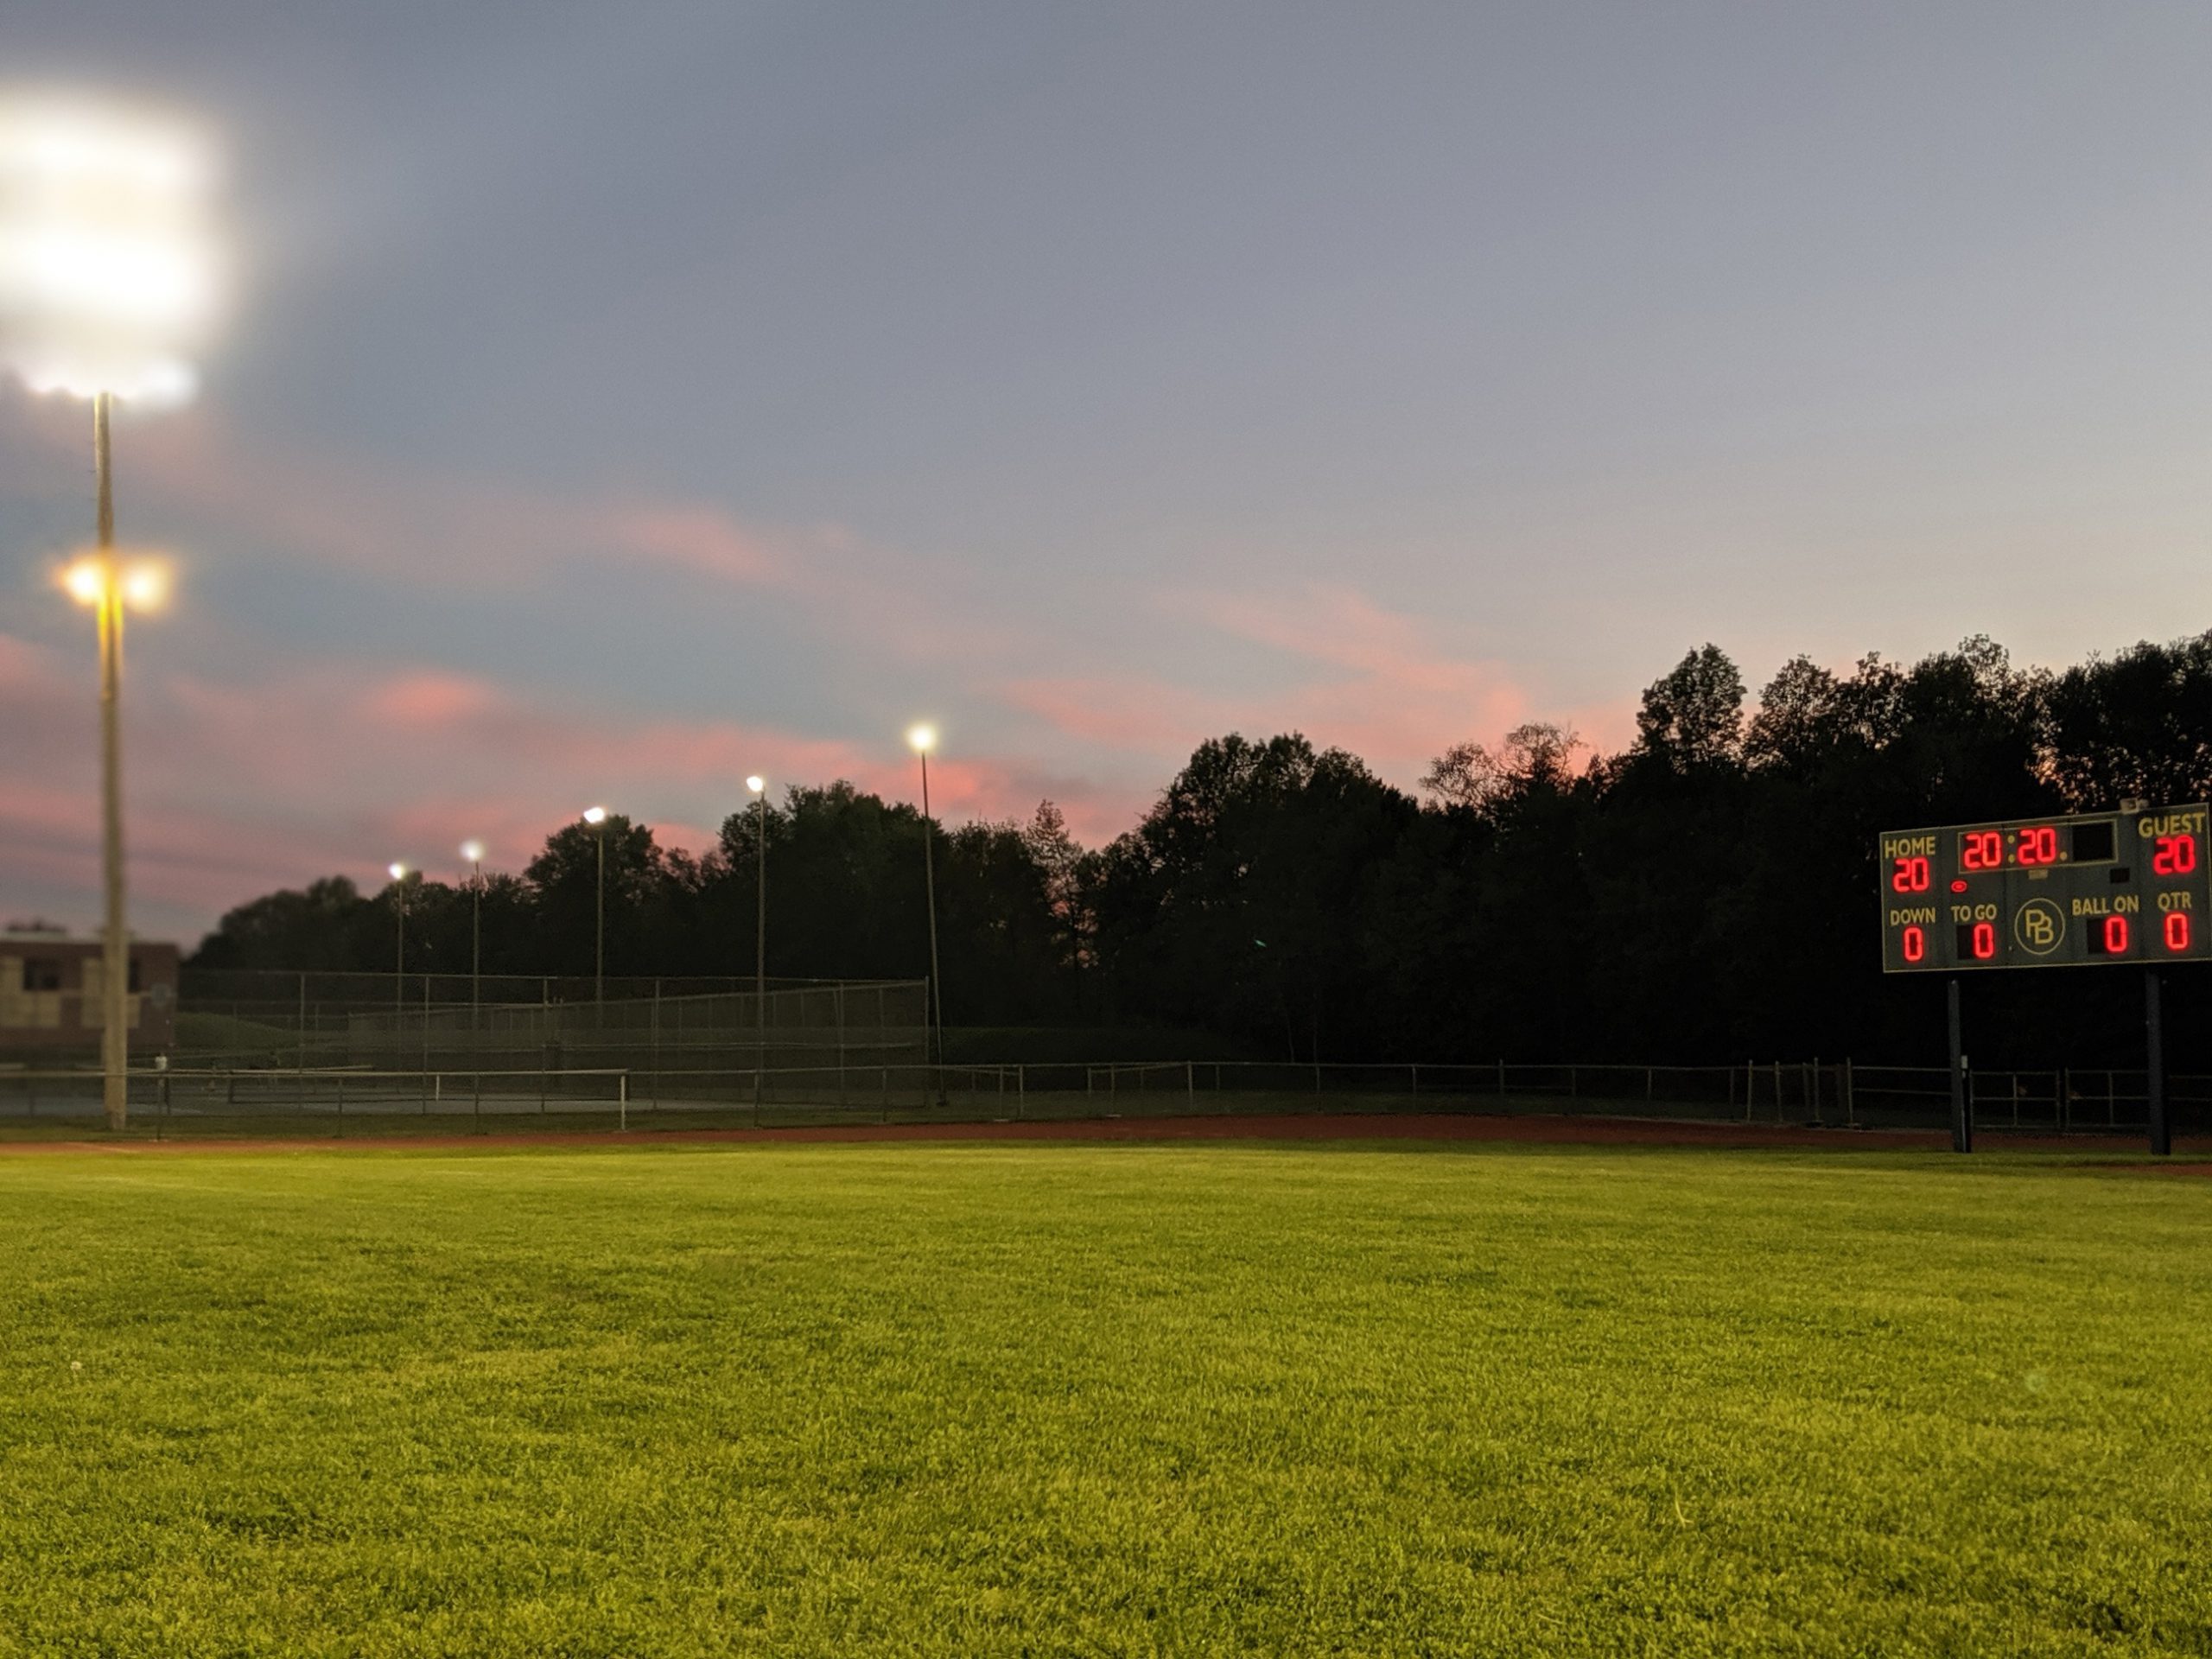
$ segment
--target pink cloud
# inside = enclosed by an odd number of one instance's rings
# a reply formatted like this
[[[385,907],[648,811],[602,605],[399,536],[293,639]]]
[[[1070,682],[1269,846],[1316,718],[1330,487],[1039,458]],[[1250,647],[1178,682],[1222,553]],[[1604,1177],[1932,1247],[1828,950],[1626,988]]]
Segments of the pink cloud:
[[[893,799],[915,799],[919,784],[912,757],[893,741],[873,748],[742,721],[645,716],[445,671],[321,658],[216,683],[202,674],[142,669],[126,700],[126,791],[135,914],[184,920],[188,931],[257,893],[340,872],[373,887],[395,857],[450,880],[460,874],[459,842],[482,837],[492,868],[519,870],[553,831],[594,800],[653,823],[667,842],[702,853],[723,817],[747,804],[743,776],[762,771],[776,790],[843,777]],[[88,925],[97,912],[98,804],[91,687],[74,657],[0,634],[0,676],[16,729],[0,762],[0,909],[12,915],[56,900],[68,920]],[[1123,827],[1125,807],[1080,782],[988,757],[953,756],[931,766],[932,804],[941,818],[1024,817],[1047,792],[1065,802],[1079,832]]]
[[[410,728],[447,728],[488,710],[497,699],[493,689],[482,681],[448,672],[422,671],[403,674],[372,689],[365,700],[365,709],[372,717]]]
[[[1492,738],[1533,716],[1530,699],[1499,664],[1457,656],[1438,643],[1431,624],[1382,608],[1353,588],[1316,585],[1286,595],[1255,596],[1207,593],[1167,596],[1161,607],[1204,621],[1222,634],[1269,648],[1303,670],[1289,684],[1262,692],[1230,696],[1142,675],[1030,677],[998,688],[1007,703],[1086,742],[1146,753],[1171,765],[1206,738],[1236,730],[1254,736],[1297,729],[1319,744],[1347,747],[1397,782],[1411,783],[1432,758],[1456,741]]]

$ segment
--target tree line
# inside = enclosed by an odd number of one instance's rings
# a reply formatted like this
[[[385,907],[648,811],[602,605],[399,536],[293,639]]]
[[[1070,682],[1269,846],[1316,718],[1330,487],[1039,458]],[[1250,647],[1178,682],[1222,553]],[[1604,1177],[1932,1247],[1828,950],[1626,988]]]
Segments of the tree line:
[[[768,973],[778,977],[921,977],[930,963],[924,840],[934,861],[946,1019],[955,1027],[1076,1024],[1200,1027],[1249,1051],[1306,1058],[1613,1058],[1706,1063],[1783,1054],[1924,1063],[1943,1051],[1940,985],[1878,973],[1877,835],[1924,824],[2205,798],[2212,790],[2212,632],[2052,670],[2022,668],[1985,637],[1906,666],[1870,655],[1840,676],[1802,657],[1784,664],[1751,702],[1737,664],[1707,644],[1644,690],[1631,745],[1599,754],[1558,724],[1525,724],[1493,747],[1466,741],[1437,757],[1414,795],[1380,780],[1357,757],[1291,734],[1205,741],[1134,828],[1101,849],[1080,848],[1049,800],[1029,820],[944,826],[843,781],[794,789],[765,810]],[[761,807],[734,810],[703,855],[659,845],[649,829],[621,817],[556,830],[522,874],[486,876],[480,897],[486,972],[590,974],[600,837],[604,836],[609,975],[743,975],[753,970]],[[412,874],[372,895],[340,875],[229,912],[191,960],[208,967],[390,970],[399,905],[405,905],[408,971],[467,971],[472,893]],[[2125,969],[1993,976],[1969,986],[1969,1039],[1996,1064],[2140,1065],[2141,980]],[[2168,991],[2177,1065],[2202,1064],[2195,974],[2176,970]]]

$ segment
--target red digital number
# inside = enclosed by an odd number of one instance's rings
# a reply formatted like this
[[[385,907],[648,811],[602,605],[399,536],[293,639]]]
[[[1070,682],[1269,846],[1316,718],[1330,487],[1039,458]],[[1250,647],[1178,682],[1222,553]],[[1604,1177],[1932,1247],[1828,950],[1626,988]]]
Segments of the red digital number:
[[[1892,878],[1892,890],[1898,893],[1921,893],[1928,890],[1931,882],[1930,861],[1925,856],[1899,857],[1895,860]]]
[[[2159,875],[2177,875],[2190,873],[2196,868],[2196,844],[2193,836],[2167,836],[2156,837],[2152,866],[2154,874]]]
[[[1961,868],[1967,870],[1983,870],[2000,868],[2004,861],[2003,839],[2001,831],[1968,831],[1961,836]]]
[[[2129,924],[2124,916],[2115,914],[2106,918],[2103,924],[2104,945],[2106,952],[2110,955],[2121,955],[2126,953],[2129,945]]]
[[[2164,918],[2163,931],[2165,946],[2171,951],[2181,951],[2189,948],[2191,932],[2190,917],[2186,912],[2170,912]]]
[[[1974,925],[1971,938],[1972,954],[1976,959],[1986,960],[1993,958],[1997,951],[1996,931],[1993,923],[1980,922]]]
[[[2023,868],[2055,864],[2058,857],[2058,835],[2056,826],[2046,825],[2021,830],[2018,836],[2018,861]]]
[[[1908,963],[1916,963],[1923,960],[1925,956],[1925,938],[1923,929],[1918,925],[1909,925],[1904,929],[1902,936],[1902,948],[1904,958]]]

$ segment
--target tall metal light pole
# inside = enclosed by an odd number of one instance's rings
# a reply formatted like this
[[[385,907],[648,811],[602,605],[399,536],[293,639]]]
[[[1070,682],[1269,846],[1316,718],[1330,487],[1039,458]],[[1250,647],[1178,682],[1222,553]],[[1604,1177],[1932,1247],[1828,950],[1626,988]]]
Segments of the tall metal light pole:
[[[86,101],[23,95],[0,98],[0,366],[16,372],[35,391],[79,395],[92,402],[97,549],[64,577],[71,594],[97,609],[100,664],[103,942],[100,1010],[104,1113],[109,1129],[127,1126],[130,960],[121,785],[120,701],[124,608],[158,599],[162,577],[123,565],[115,546],[111,428],[113,402],[119,397],[152,405],[181,402],[191,395],[194,372],[179,353],[194,349],[214,320],[218,258],[208,211],[213,172],[195,137],[172,122]]]
[[[461,844],[461,855],[470,861],[472,871],[471,888],[472,895],[471,1057],[475,1067],[480,1067],[480,911],[482,891],[481,860],[485,850],[481,842],[473,839]],[[472,1099],[474,1114],[480,1120],[480,1069],[472,1069]]]
[[[761,1094],[761,1075],[766,1061],[766,1000],[765,980],[766,809],[764,778],[753,774],[746,779],[747,786],[757,798],[758,829],[756,865],[756,1029],[758,1039],[755,1090],[756,1108]]]
[[[406,913],[406,892],[404,883],[408,872],[404,863],[393,862],[388,866],[388,873],[393,882],[397,922],[396,932],[394,1047],[396,1056],[404,1024],[405,1002],[404,982],[404,926]]]
[[[584,823],[592,828],[597,849],[594,963],[595,1001],[604,1004],[605,872],[605,825],[608,814],[605,807],[594,805],[585,810],[582,816]]]
[[[480,908],[482,892],[481,861],[485,849],[480,841],[471,840],[461,844],[461,854],[471,863],[472,920],[472,1036],[475,1033],[480,1002]]]
[[[934,1027],[939,1103],[944,1104],[943,1069],[944,1055],[941,970],[939,964],[933,871],[933,825],[929,800],[927,759],[938,739],[934,727],[919,723],[908,730],[908,741],[920,760],[925,882],[931,959],[930,1012]]]
[[[100,1020],[105,1118],[109,1129],[121,1130],[127,1122],[129,949],[121,783],[120,696],[124,610],[156,608],[167,594],[167,569],[152,561],[121,562],[114,547],[109,434],[110,397],[102,393],[94,398],[94,429],[98,503],[98,550],[65,571],[64,584],[72,594],[97,612],[99,666],[104,915]]]

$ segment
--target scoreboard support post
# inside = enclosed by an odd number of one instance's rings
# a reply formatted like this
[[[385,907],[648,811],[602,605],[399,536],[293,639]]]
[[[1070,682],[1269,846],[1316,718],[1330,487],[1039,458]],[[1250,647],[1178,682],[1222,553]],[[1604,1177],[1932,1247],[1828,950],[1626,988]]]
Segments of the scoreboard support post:
[[[2146,1098],[2150,1151],[2155,1155],[2164,1156],[2171,1153],[2163,1039],[2161,977],[2154,968],[2145,970],[2145,1023],[2147,1058]]]
[[[1967,1061],[1962,1041],[1961,999],[1960,981],[1955,976],[1947,982],[1948,1021],[1950,1054],[1949,1077],[1954,1152],[1964,1154],[1972,1152],[1973,1127],[1967,1070]]]

